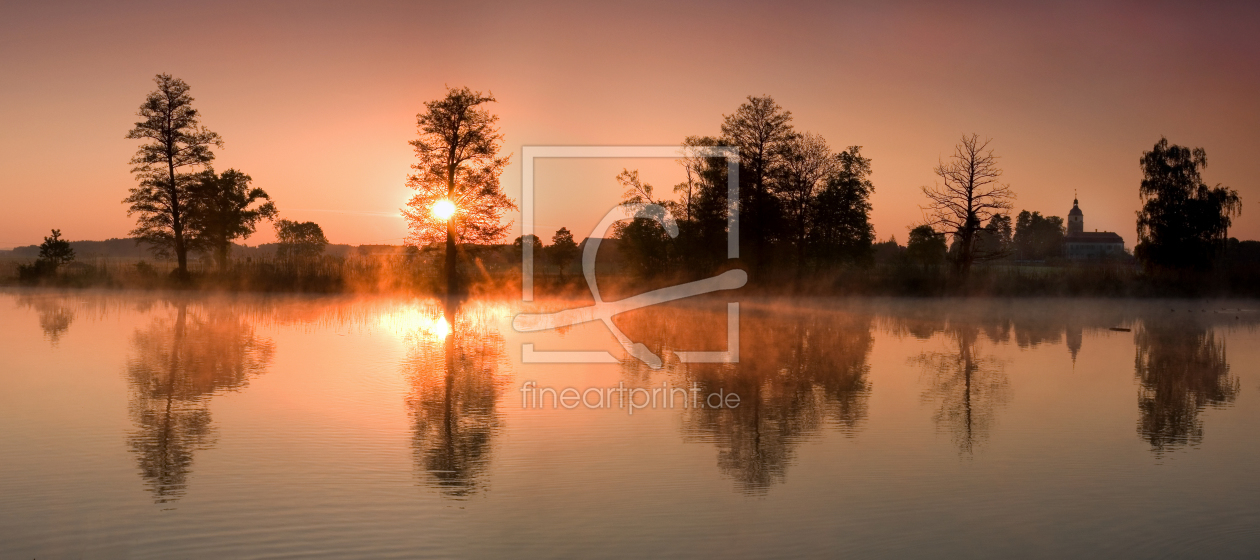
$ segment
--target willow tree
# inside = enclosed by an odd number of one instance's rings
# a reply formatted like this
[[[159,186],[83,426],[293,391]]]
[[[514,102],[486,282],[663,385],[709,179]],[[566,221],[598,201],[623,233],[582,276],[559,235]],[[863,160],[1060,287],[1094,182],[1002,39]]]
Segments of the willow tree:
[[[989,147],[991,140],[980,140],[977,135],[963,136],[951,158],[940,162],[934,171],[943,182],[921,189],[930,202],[923,208],[929,225],[937,231],[949,234],[953,239],[955,250],[953,257],[956,270],[962,276],[966,276],[977,257],[976,242],[983,225],[997,215],[1008,211],[1015,196],[1009,185],[998,182],[1003,171],[997,165],[997,157]]]
[[[160,257],[174,254],[178,263],[177,276],[187,278],[187,253],[190,248],[190,237],[187,231],[188,191],[197,180],[196,168],[207,166],[215,157],[210,147],[222,147],[222,138],[200,124],[198,111],[193,108],[188,84],[167,74],[160,74],[153,78],[158,87],[146,97],[137,114],[141,119],[125,137],[145,140],[131,161],[134,166],[132,170],[139,182],[123,202],[130,204],[128,215],[139,214],[136,227],[130,234],[138,239],[149,243]]]
[[[1143,173],[1139,192],[1143,207],[1138,213],[1137,226],[1139,240],[1134,253],[1148,268],[1165,269],[1202,269],[1210,267],[1215,256],[1223,249],[1232,218],[1241,215],[1241,199],[1235,190],[1219,185],[1210,188],[1202,179],[1201,172],[1207,166],[1204,148],[1189,148],[1169,143],[1162,137],[1150,151],[1144,152],[1140,161]]]
[[[449,88],[444,98],[424,103],[427,110],[417,115],[418,138],[410,142],[419,161],[411,166],[415,173],[408,175],[406,186],[418,191],[401,211],[409,226],[409,242],[420,246],[445,241],[445,270],[448,294],[455,294],[459,288],[456,253],[460,243],[495,243],[503,237],[511,223],[502,223],[503,212],[517,208],[514,202],[503,193],[499,178],[510,157],[499,155],[503,137],[496,125],[498,118],[484,106],[495,101],[494,96],[464,88]]]

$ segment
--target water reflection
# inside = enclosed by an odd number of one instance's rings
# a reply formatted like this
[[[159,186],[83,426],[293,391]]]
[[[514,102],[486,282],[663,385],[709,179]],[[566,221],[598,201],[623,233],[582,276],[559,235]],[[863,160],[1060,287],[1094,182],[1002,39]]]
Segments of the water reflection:
[[[468,497],[484,487],[492,441],[502,425],[496,402],[504,383],[498,372],[504,360],[504,339],[491,325],[492,312],[485,308],[460,309],[457,303],[441,307],[434,305],[420,312],[416,330],[408,336],[410,345],[402,366],[411,386],[406,402],[413,425],[413,447],[417,465],[429,478],[429,484],[439,490],[443,496],[459,499]]]
[[[1157,453],[1201,443],[1204,433],[1203,422],[1198,415],[1207,407],[1223,407],[1233,403],[1240,389],[1239,381],[1230,375],[1224,340],[1217,339],[1213,332],[1201,326],[1187,322],[1147,321],[1136,334],[1135,374],[1141,384],[1138,396],[1139,419],[1138,431]]]
[[[128,438],[128,445],[136,455],[141,475],[157,503],[174,501],[184,495],[195,452],[213,445],[214,431],[208,406],[210,397],[216,393],[243,388],[251,377],[263,373],[271,362],[275,347],[271,340],[256,336],[251,325],[222,307],[213,307],[201,312],[192,311],[187,303],[176,302],[174,315],[155,318],[147,327],[137,330],[132,337],[132,354],[127,364],[131,393],[130,411],[136,428]]]
[[[699,383],[705,394],[719,391],[740,395],[739,407],[688,409],[683,431],[689,439],[709,442],[717,447],[719,470],[733,479],[741,492],[760,494],[786,479],[787,469],[795,461],[795,447],[829,426],[850,437],[858,433],[866,419],[870,390],[868,357],[873,346],[872,319],[869,315],[809,308],[775,309],[746,306],[741,310],[740,329],[742,343],[739,364],[674,364],[674,371],[683,377],[680,384]],[[627,320],[618,322],[636,340],[643,340],[651,347],[677,348],[681,350],[720,349],[725,345],[725,311],[719,307],[715,312],[683,307],[664,314],[626,314]]]
[[[1000,361],[984,354],[982,339],[994,345],[1015,344],[1022,348],[1058,342],[1064,327],[1050,315],[1014,313],[1009,309],[969,309],[932,303],[893,307],[884,319],[885,330],[894,337],[910,336],[924,342],[940,336],[944,349],[923,352],[910,358],[909,362],[919,367],[925,375],[927,386],[922,399],[934,405],[933,420],[938,430],[948,432],[961,453],[970,454],[986,439],[995,423],[998,411],[1009,399],[1009,383]]]
[[[924,353],[912,359],[928,373],[930,386],[924,397],[937,405],[933,418],[939,429],[949,432],[961,452],[969,454],[987,437],[995,421],[997,410],[1008,400],[1008,381],[1000,362],[981,353],[979,340],[982,328],[974,324],[958,323],[944,329],[950,350]],[[993,343],[1006,340],[1003,329],[990,325],[988,337]]]
[[[1154,305],[1050,302],[821,300],[790,302],[744,302],[741,311],[741,361],[737,364],[680,364],[671,350],[722,350],[725,346],[725,303],[697,302],[626,313],[615,320],[625,332],[667,359],[666,371],[652,371],[631,360],[622,372],[630,386],[651,387],[667,380],[677,387],[697,382],[704,391],[739,394],[740,407],[678,410],[683,440],[711,444],[719,473],[739,492],[760,496],[790,478],[804,442],[824,436],[875,438],[878,429],[869,414],[873,360],[884,392],[879,402],[907,399],[908,426],[933,420],[948,455],[975,455],[1005,422],[1009,430],[1052,430],[1018,408],[1064,395],[1023,390],[1015,400],[1011,388],[1033,361],[1058,354],[1061,372],[1037,366],[1039,375],[1121,375],[1118,395],[1105,403],[1133,415],[1132,379],[1138,380],[1137,436],[1126,430],[1130,444],[1159,453],[1199,444],[1205,436],[1204,409],[1233,405],[1241,388],[1227,361],[1225,338],[1237,324],[1254,328],[1258,314],[1217,314],[1197,309],[1193,320]],[[444,498],[465,499],[484,491],[493,473],[491,459],[505,422],[501,405],[513,408],[516,394],[505,394],[509,358],[498,322],[512,313],[505,306],[477,300],[458,307],[438,303],[362,298],[239,298],[228,301],[169,301],[153,296],[142,298],[86,294],[70,298],[48,296],[19,298],[31,312],[18,317],[18,327],[33,336],[36,322],[49,342],[73,347],[82,336],[66,337],[69,328],[101,331],[94,317],[123,310],[137,317],[126,366],[133,427],[125,441],[155,502],[175,501],[185,494],[198,452],[216,443],[210,404],[214,394],[241,389],[270,366],[275,345],[253,330],[282,327],[297,331],[333,329],[356,335],[382,328],[406,334],[405,353],[388,357],[390,376],[396,376],[400,358],[406,393],[390,392],[383,399],[404,398],[415,477]],[[569,437],[571,432],[550,425],[541,437]],[[1089,365],[1072,373],[1067,366],[1068,355]],[[1098,380],[1078,377],[1061,382],[1086,387]],[[900,379],[916,380],[922,385],[903,391]]]
[[[61,338],[73,322],[76,316],[73,308],[68,304],[64,298],[55,296],[23,296],[18,299],[18,304],[30,308],[36,312],[40,328],[52,346],[57,346]]]

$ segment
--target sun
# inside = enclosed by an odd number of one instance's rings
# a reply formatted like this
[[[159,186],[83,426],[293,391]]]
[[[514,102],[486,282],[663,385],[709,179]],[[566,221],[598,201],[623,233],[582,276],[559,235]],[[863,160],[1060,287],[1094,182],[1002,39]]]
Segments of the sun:
[[[432,205],[431,210],[433,216],[441,220],[448,220],[456,211],[455,205],[450,201],[446,199],[440,199]]]

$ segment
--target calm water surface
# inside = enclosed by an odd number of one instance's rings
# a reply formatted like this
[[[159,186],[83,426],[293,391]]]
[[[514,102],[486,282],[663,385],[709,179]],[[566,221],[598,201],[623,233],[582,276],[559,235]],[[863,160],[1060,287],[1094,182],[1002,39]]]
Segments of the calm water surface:
[[[641,364],[524,364],[522,343],[544,350],[609,350],[624,356],[604,325],[592,323],[546,333],[516,333],[510,326],[520,302],[471,300],[452,310],[432,300],[393,298],[184,297],[121,293],[0,291],[0,558],[779,557],[1255,557],[1260,551],[1260,304],[1253,302],[1046,300],[839,300],[743,301],[740,318],[740,362],[735,364],[680,364],[671,351],[724,349],[726,305],[710,301],[645,309],[618,316],[618,326],[666,360],[660,371]],[[662,406],[633,411],[608,400],[605,408],[535,406],[523,385],[557,389],[692,387],[739,396],[737,408]]]

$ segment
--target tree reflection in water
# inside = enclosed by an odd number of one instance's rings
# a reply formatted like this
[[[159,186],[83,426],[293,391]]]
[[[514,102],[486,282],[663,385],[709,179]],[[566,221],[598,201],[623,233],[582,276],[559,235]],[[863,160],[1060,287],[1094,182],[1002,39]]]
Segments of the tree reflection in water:
[[[1230,375],[1224,341],[1218,341],[1209,329],[1194,324],[1147,321],[1136,333],[1135,374],[1141,384],[1138,395],[1139,418],[1138,431],[1157,453],[1201,443],[1203,436],[1203,424],[1198,414],[1208,406],[1225,407],[1234,401],[1240,389],[1239,381]]]
[[[505,358],[503,337],[492,326],[492,308],[480,307],[462,309],[455,303],[426,309],[418,326],[408,337],[410,346],[402,367],[412,386],[406,402],[414,426],[413,447],[417,464],[430,478],[429,483],[447,497],[459,499],[466,498],[484,487],[491,444],[501,425],[500,415],[496,408],[496,400],[505,382],[498,373]]]
[[[802,441],[819,435],[828,425],[848,436],[856,435],[867,418],[867,402],[870,391],[868,358],[873,345],[871,316],[838,310],[778,307],[765,309],[745,304],[740,315],[740,361],[736,364],[668,364],[681,377],[676,386],[698,383],[706,395],[719,391],[740,395],[739,407],[687,409],[683,431],[688,439],[709,442],[717,446],[719,470],[732,478],[743,493],[760,494],[786,479],[787,468],[794,462],[795,448]],[[715,350],[725,347],[725,310],[710,311],[681,306],[665,314],[627,314],[617,322],[634,340],[641,340],[653,348],[688,350]],[[645,369],[636,365],[631,368],[639,376]],[[664,315],[670,317],[663,325],[659,321]]]
[[[184,495],[195,452],[213,445],[213,429],[208,404],[213,394],[244,388],[251,377],[263,373],[270,364],[274,350],[273,341],[255,335],[252,325],[220,307],[201,313],[190,311],[188,303],[178,302],[174,317],[160,317],[134,334],[127,369],[132,393],[130,408],[136,428],[127,441],[137,457],[141,474],[158,504],[173,501]]]
[[[1007,378],[997,360],[980,354],[979,341],[982,328],[989,333],[1002,333],[1006,330],[991,325],[987,328],[975,324],[959,322],[950,324],[943,329],[951,350],[940,352],[925,352],[911,360],[921,365],[929,377],[930,386],[925,395],[926,399],[936,403],[937,410],[933,418],[939,429],[949,432],[961,452],[969,454],[986,438],[994,422],[996,412],[1008,399]],[[989,338],[994,342],[1005,340],[1004,336],[995,340],[991,334]]]
[[[18,304],[31,308],[37,313],[40,327],[50,344],[55,347],[75,319],[75,311],[66,301],[65,297],[57,296],[23,296],[18,299]]]

